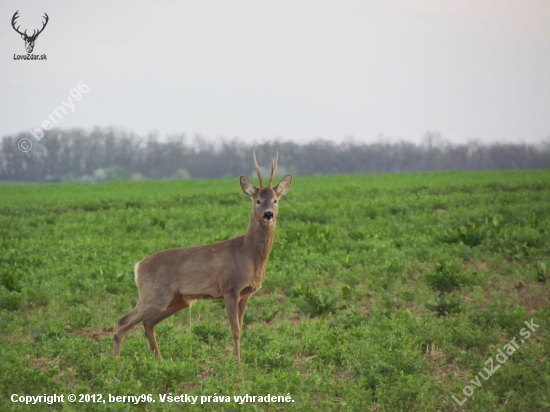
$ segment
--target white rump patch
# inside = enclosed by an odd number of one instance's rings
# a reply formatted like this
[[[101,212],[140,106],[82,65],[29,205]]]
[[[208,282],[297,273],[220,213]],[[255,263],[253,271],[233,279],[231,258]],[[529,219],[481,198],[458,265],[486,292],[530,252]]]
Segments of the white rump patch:
[[[137,285],[138,279],[138,273],[139,263],[141,262],[139,262],[135,264],[134,268],[134,272],[136,285]]]

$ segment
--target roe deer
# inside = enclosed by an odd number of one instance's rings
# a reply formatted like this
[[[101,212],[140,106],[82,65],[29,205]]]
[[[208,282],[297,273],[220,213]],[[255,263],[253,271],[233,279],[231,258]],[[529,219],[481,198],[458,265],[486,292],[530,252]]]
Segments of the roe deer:
[[[114,356],[120,355],[122,341],[126,332],[139,322],[143,323],[151,349],[159,359],[162,359],[156,340],[154,328],[160,322],[189,306],[197,299],[205,299],[224,300],[233,338],[233,354],[240,364],[240,339],[244,313],[249,297],[260,288],[265,276],[266,266],[272,246],[278,211],[278,200],[289,191],[293,175],[287,174],[276,186],[272,186],[274,175],[277,167],[278,153],[272,165],[268,187],[264,187],[259,167],[254,153],[254,164],[261,185],[258,189],[247,176],[240,175],[240,185],[244,193],[252,198],[253,205],[249,224],[245,235],[217,243],[193,247],[171,249],[159,252],[146,258],[135,265],[135,279],[139,292],[139,300],[133,311],[119,320],[117,332],[114,337]]]

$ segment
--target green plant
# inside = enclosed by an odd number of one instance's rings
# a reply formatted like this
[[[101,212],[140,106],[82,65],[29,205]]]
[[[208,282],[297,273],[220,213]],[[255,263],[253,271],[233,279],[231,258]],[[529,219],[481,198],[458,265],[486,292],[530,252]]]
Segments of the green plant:
[[[310,316],[311,317],[317,317],[326,315],[330,313],[334,313],[338,310],[344,308],[337,305],[337,303],[342,299],[338,296],[321,293],[309,285],[303,288],[299,287],[294,288],[291,293],[292,297],[299,298],[294,300],[298,307],[299,312]]]
[[[529,256],[529,249],[527,245],[527,243],[523,243],[519,245],[515,245],[512,247],[507,249],[506,252],[508,259],[517,261],[521,260],[526,257]]]
[[[350,286],[346,285],[341,288],[342,294],[342,298],[345,300],[352,300],[353,298],[352,288]]]
[[[438,237],[440,240],[446,243],[462,243],[471,247],[479,246],[486,237],[487,233],[485,225],[479,222],[468,222],[445,230],[444,234]]]
[[[535,267],[536,267],[537,279],[540,282],[546,282],[548,279],[548,267],[546,263],[542,261],[537,261]]]
[[[21,292],[22,288],[21,279],[21,275],[15,271],[11,271],[4,274],[0,279],[0,284],[5,287],[8,291],[15,292]]]
[[[284,250],[288,250],[295,254],[298,251],[305,255],[313,253],[326,253],[330,250],[332,237],[332,231],[329,225],[308,224],[307,226],[299,228],[299,230],[288,231],[286,235],[282,240],[281,248]]]
[[[271,322],[281,310],[273,310],[269,311],[265,309],[258,314],[252,313],[248,311],[244,313],[244,325],[251,323],[259,321],[267,323]]]
[[[192,333],[197,336],[199,340],[207,344],[210,344],[214,342],[219,341],[223,339],[225,335],[225,333],[222,329],[208,325],[209,324],[200,323],[202,324],[197,325],[192,328]]]
[[[21,294],[16,291],[11,291],[1,286],[0,287],[0,309],[5,309],[9,311],[17,311],[21,309],[23,305],[23,298]]]
[[[437,262],[435,266],[434,270],[428,272],[423,276],[432,289],[439,292],[450,292],[461,287],[472,283],[471,277],[467,274],[461,273],[461,267],[458,265],[445,262]]]
[[[448,298],[443,294],[437,297],[435,304],[426,304],[425,307],[429,310],[436,313],[440,317],[449,315],[453,314],[457,314],[461,312],[461,301],[460,297],[455,295],[451,295],[450,294]]]

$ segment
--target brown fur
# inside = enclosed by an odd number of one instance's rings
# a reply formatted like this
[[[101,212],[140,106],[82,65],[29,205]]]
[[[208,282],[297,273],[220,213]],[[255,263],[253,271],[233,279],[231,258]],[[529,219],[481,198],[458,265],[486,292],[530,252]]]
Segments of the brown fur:
[[[260,188],[256,187],[247,177],[240,175],[241,189],[252,198],[253,206],[249,224],[245,235],[213,244],[191,247],[165,250],[148,257],[138,263],[135,268],[136,283],[139,291],[139,301],[131,313],[119,320],[115,336],[114,355],[119,356],[124,334],[137,323],[142,322],[152,351],[161,359],[154,331],[155,326],[163,320],[189,306],[197,299],[224,299],[233,337],[233,352],[240,364],[240,339],[244,312],[249,297],[260,288],[265,277],[266,265],[272,246],[278,211],[278,200],[291,189],[292,175],[287,175],[273,188],[272,181],[277,165],[277,159],[273,162],[269,187],[264,187],[256,160],[254,155],[255,166],[260,180]],[[273,213],[271,220],[265,217],[268,211]]]

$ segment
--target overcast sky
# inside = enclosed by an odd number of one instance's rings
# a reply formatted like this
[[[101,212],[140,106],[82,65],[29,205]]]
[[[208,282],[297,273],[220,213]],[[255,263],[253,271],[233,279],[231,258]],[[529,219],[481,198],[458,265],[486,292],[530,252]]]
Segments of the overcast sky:
[[[481,142],[508,141],[535,143],[550,137],[550,0],[448,0],[229,1],[1,1],[0,6],[0,136],[38,128],[82,80],[90,89],[57,123],[58,128],[118,127],[143,135],[156,131],[162,139],[171,134],[201,135],[209,139],[236,138],[250,142],[278,139],[304,142],[319,138],[340,141],[351,138],[361,142],[405,140],[419,142],[428,130],[441,132],[442,137],[456,143],[478,138]],[[47,61],[14,60],[14,55],[26,55],[25,43],[10,25],[16,9],[19,13],[18,26],[31,32],[41,27],[45,11],[49,16],[49,24],[36,40],[34,54],[47,54]]]

